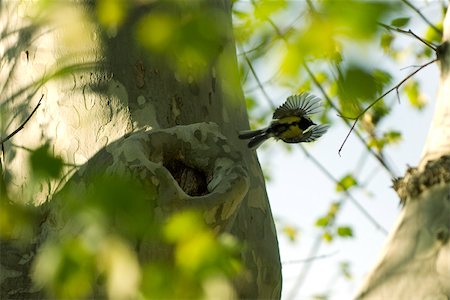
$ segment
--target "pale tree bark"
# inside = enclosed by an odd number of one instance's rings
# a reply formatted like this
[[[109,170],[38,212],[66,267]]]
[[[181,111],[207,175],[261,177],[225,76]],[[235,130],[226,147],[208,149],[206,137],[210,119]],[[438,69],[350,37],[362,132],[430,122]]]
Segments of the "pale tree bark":
[[[379,261],[368,275],[357,295],[356,299],[450,299],[450,72],[450,12],[447,11],[444,26],[444,37],[443,42],[438,51],[441,76],[435,111],[420,164],[417,168],[410,168],[403,178],[395,180],[394,185],[403,206],[402,211],[389,237]]]
[[[40,290],[31,284],[29,270],[39,246],[47,237],[65,233],[72,226],[70,216],[62,214],[66,204],[54,197],[56,192],[82,194],[94,188],[88,185],[95,174],[127,174],[144,182],[149,182],[157,188],[157,204],[149,214],[167,214],[186,208],[196,208],[202,211],[207,224],[217,232],[230,232],[246,245],[241,258],[246,272],[234,282],[239,298],[279,298],[281,291],[281,270],[276,233],[260,167],[255,154],[237,139],[237,131],[248,128],[248,122],[243,94],[240,88],[234,41],[232,37],[230,0],[215,0],[193,7],[213,16],[223,30],[216,56],[206,68],[207,72],[201,76],[181,76],[167,63],[150,55],[136,44],[133,21],[144,15],[160,11],[183,16],[183,5],[174,7],[174,1],[146,5],[130,10],[129,22],[120,27],[117,32],[105,32],[93,19],[93,5],[80,2],[54,1],[61,5],[49,15],[44,17],[48,23],[38,29],[31,18],[36,13],[31,2],[1,2],[2,31],[12,33],[1,41],[3,50],[10,49],[10,59],[1,73],[4,90],[2,110],[9,114],[2,120],[2,138],[26,118],[43,94],[42,104],[23,129],[10,140],[4,143],[5,153],[2,161],[3,175],[9,182],[11,198],[42,203],[46,201],[46,212],[33,242],[19,249],[5,239],[1,244],[1,299],[14,299],[44,297]],[[54,155],[60,156],[71,166],[65,167],[65,176],[37,187],[28,186],[30,172],[27,162],[29,151],[49,141]],[[164,249],[143,240],[137,251],[141,261],[150,261]],[[47,82],[46,77],[51,75],[57,70],[64,70],[65,74]],[[29,92],[16,92],[30,86]]]

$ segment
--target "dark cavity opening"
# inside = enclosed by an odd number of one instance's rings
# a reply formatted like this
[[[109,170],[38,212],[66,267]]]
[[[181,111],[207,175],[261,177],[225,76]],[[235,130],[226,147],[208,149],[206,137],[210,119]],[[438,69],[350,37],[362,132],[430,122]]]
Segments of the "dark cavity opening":
[[[185,193],[191,196],[200,196],[208,194],[207,185],[207,178],[206,174],[202,171],[191,167],[186,165],[183,161],[175,159],[176,160],[165,160],[163,165],[171,174]]]

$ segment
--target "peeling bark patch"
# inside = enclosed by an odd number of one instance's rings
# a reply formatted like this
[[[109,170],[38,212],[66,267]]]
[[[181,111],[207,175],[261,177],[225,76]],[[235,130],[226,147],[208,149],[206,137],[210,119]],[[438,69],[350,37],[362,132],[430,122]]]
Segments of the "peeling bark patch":
[[[145,84],[145,68],[144,64],[142,60],[140,60],[135,63],[134,69],[135,83],[137,88],[143,88]]]
[[[178,119],[181,114],[181,109],[182,101],[181,97],[177,96],[174,96],[172,99],[171,104],[170,102],[171,116],[173,117],[174,123],[178,125],[179,123]]]
[[[176,180],[180,187],[184,192],[190,196],[202,196],[208,194],[207,185],[206,174],[202,171],[188,166],[180,160],[175,159],[167,160],[165,159],[163,164],[165,168],[169,170],[174,179]]]
[[[450,182],[450,155],[446,155],[439,158],[439,159],[430,161],[426,164],[425,168],[422,172],[415,168],[408,168],[404,177],[393,179],[393,187],[399,196],[401,205],[404,205],[408,197],[413,198],[418,196],[424,191],[437,184]]]

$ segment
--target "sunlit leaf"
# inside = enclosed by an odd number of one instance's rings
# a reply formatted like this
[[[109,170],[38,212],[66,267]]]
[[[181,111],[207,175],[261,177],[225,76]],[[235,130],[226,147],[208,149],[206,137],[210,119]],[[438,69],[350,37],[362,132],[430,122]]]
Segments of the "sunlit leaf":
[[[164,228],[164,232],[167,239],[172,242],[178,242],[184,240],[189,240],[192,236],[205,230],[205,225],[203,222],[199,213],[192,211],[186,211],[175,214],[171,217],[167,223]]]
[[[379,29],[378,22],[382,21],[385,16],[399,8],[398,3],[383,1],[346,1],[344,6],[341,1],[325,1],[321,13],[325,15],[334,28],[336,33],[347,36],[353,39],[362,39],[366,40],[372,38]]]
[[[327,231],[322,234],[322,238],[327,242],[332,242],[333,240],[333,235],[329,232]]]
[[[442,35],[433,28],[430,25],[426,30],[424,35],[424,39],[432,43],[436,43],[437,44],[442,42]],[[442,21],[433,25],[442,31],[443,29],[443,25]]]
[[[383,138],[385,139],[387,144],[397,143],[401,141],[402,137],[401,133],[398,131],[391,130],[391,131],[386,132],[383,134]]]
[[[320,217],[320,218],[316,220],[315,225],[319,227],[326,227],[330,222],[330,218],[327,216],[323,217]]]
[[[35,282],[42,286],[45,286],[47,291],[60,299],[79,299],[84,298],[89,295],[92,291],[95,275],[95,258],[93,254],[80,239],[70,239],[61,241],[57,244],[53,243],[46,244],[44,248],[40,250],[35,262],[35,266],[33,275]]]
[[[298,229],[292,226],[288,225],[287,225],[282,228],[282,232],[288,237],[291,242],[293,242],[297,240],[298,236]]]
[[[353,237],[353,231],[351,227],[347,226],[339,226],[341,227],[337,227],[337,232],[338,236],[343,237]]]
[[[381,151],[384,147],[385,146],[385,142],[382,138],[378,138],[374,136],[372,136],[369,140],[367,144],[370,148],[373,148],[377,150],[377,151]]]
[[[411,105],[416,108],[420,110],[421,110],[425,107],[426,103],[427,102],[425,97],[420,91],[420,89],[419,82],[415,80],[411,80],[406,83],[404,87],[404,91]]]
[[[327,214],[329,217],[333,217],[334,218],[336,214],[339,210],[341,206],[340,202],[332,202],[329,209]]]
[[[137,38],[142,42],[144,46],[148,47],[150,50],[160,52],[165,50],[171,43],[177,29],[177,23],[172,16],[167,14],[159,13],[146,17],[142,18],[139,22],[137,26]]]
[[[271,0],[262,0],[257,2],[257,5],[255,2],[254,9],[254,16],[258,19],[266,20],[272,16],[275,13],[280,10],[285,8],[287,4],[286,5],[286,0],[279,0],[275,1]]]
[[[100,23],[106,27],[106,28],[115,29],[122,24],[125,19],[129,5],[127,0],[101,0],[97,1],[96,8],[97,13]]]
[[[356,179],[350,174],[347,174],[339,180],[339,182],[336,186],[336,191],[338,191],[338,192],[347,190],[354,186],[355,186],[358,184]]]

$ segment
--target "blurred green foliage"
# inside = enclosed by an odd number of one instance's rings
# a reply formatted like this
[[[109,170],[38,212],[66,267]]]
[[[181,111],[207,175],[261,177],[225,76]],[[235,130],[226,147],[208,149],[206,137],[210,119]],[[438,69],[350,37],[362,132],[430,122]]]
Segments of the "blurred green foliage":
[[[234,293],[230,279],[239,274],[241,270],[239,258],[240,247],[234,237],[226,234],[216,234],[206,225],[199,211],[183,211],[174,214],[165,219],[155,219],[153,215],[157,193],[150,185],[143,185],[136,179],[124,177],[103,175],[88,181],[87,191],[79,190],[76,185],[60,192],[53,202],[57,201],[51,213],[60,222],[41,247],[34,264],[33,278],[38,285],[44,287],[49,296],[61,299],[77,299],[89,297],[93,295],[117,299],[142,297],[143,299],[166,298],[200,298],[217,284]],[[165,252],[162,256],[154,255],[150,261],[143,260],[135,250],[141,247],[151,247],[158,244],[158,249]]]
[[[341,205],[342,201],[339,201],[331,203],[326,214],[317,218],[315,222],[315,226],[319,228],[322,232],[321,236],[323,240],[329,243],[333,242],[337,238],[350,238],[354,236],[352,227],[348,225],[340,225],[336,223],[336,219],[341,209]],[[347,176],[343,178],[349,178]]]
[[[147,186],[146,190],[134,180],[119,177],[102,177],[91,180],[90,185],[94,187],[80,198],[67,194],[57,200],[65,202],[66,209],[57,213],[67,222],[67,229],[61,235],[47,241],[42,246],[34,265],[34,280],[53,297],[61,299],[80,299],[96,293],[118,299],[203,298],[212,289],[228,290],[232,295],[231,280],[243,270],[238,258],[241,245],[232,236],[215,233],[205,225],[201,215],[194,211],[185,211],[173,215],[163,222],[158,222],[152,213],[157,191]],[[411,19],[398,1],[316,1],[255,0],[251,1],[233,1],[233,24],[234,36],[239,54],[242,86],[260,89],[250,71],[249,64],[271,66],[276,74],[267,80],[265,85],[283,89],[292,94],[307,90],[325,94],[329,97],[320,116],[322,122],[337,122],[331,112],[353,117],[357,115],[391,84],[394,76],[389,72],[379,68],[379,62],[367,62],[366,49],[379,46],[394,61],[410,51],[406,46],[397,44],[397,34],[379,26],[379,22],[404,29],[411,25]],[[153,57],[166,61],[181,79],[189,82],[208,73],[212,65],[219,64],[219,72],[230,72],[229,65],[231,57],[221,58],[224,48],[233,38],[225,28],[229,25],[229,17],[219,10],[208,5],[207,0],[187,1],[98,0],[95,7],[97,20],[109,34],[114,33],[129,20],[129,14],[141,5],[154,4],[156,8],[133,22],[136,41]],[[5,180],[0,199],[0,237],[4,239],[31,238],[42,215],[37,209],[17,203],[23,199],[8,199],[7,193],[9,182]],[[401,132],[395,129],[379,133],[378,127],[390,114],[390,108],[385,101],[380,101],[367,112],[361,120],[358,130],[366,134],[368,146],[379,152],[401,140]],[[52,178],[61,178],[65,162],[52,154],[50,143],[30,152],[31,186]],[[331,242],[338,238],[354,237],[353,227],[336,223],[343,201],[331,202],[325,214],[317,218],[315,224],[319,229],[324,240]],[[260,98],[253,93],[246,93],[246,101],[253,126],[261,127],[272,114],[272,105],[262,105]],[[136,250],[143,240],[165,245],[169,259],[149,262],[141,260]],[[401,90],[414,108],[423,109],[427,102],[416,81],[410,79]],[[91,64],[76,66],[62,64],[37,84],[41,84],[59,76],[66,76],[81,68],[90,69]],[[348,190],[359,185],[359,181],[354,174],[346,174],[337,182],[336,190],[342,198]],[[431,26],[418,34],[431,43],[439,43],[442,35]],[[434,52],[420,44],[413,53],[417,59],[432,57]],[[292,241],[298,238],[298,228],[285,225],[282,230]],[[48,11],[55,1],[41,0],[41,11]],[[362,58],[347,53],[348,48],[362,48]],[[349,264],[343,263],[341,269],[344,276],[350,278]],[[307,63],[311,68],[314,78],[305,71]],[[222,73],[224,78],[237,77],[231,73]],[[435,24],[442,31],[442,21]],[[239,89],[239,85],[232,85],[230,89]],[[285,100],[277,99],[276,104]]]
[[[336,191],[339,192],[346,191],[350,189],[351,187],[359,185],[355,177],[351,174],[347,174],[341,178],[336,186]]]
[[[214,62],[218,59],[219,55],[223,50],[227,41],[231,38],[225,27],[229,21],[222,11],[214,8],[203,1],[186,2],[180,1],[176,2],[165,2],[164,5],[168,5],[168,9],[155,10],[138,20],[136,27],[136,38],[148,51],[152,55],[160,57],[173,67],[181,79],[188,81],[190,80],[197,79],[210,72],[210,68]],[[183,9],[183,14],[179,14],[180,5]]]
[[[61,174],[63,165],[63,161],[61,158],[53,156],[50,152],[50,145],[47,143],[32,152],[30,156],[30,164],[35,176],[39,177],[48,178],[58,178]]]

